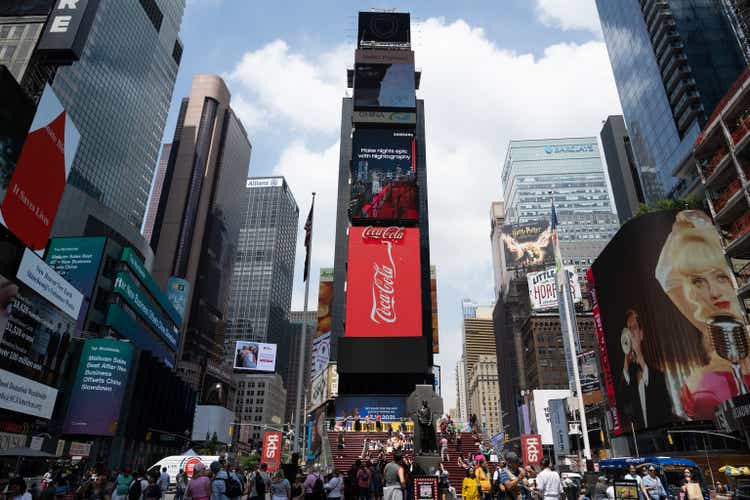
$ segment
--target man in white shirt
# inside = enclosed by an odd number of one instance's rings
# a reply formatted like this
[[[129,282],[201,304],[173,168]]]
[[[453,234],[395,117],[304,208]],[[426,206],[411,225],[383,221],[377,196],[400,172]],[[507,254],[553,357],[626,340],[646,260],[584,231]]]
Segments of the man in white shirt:
[[[562,490],[563,492],[561,479],[558,473],[552,469],[549,458],[544,457],[541,462],[542,471],[537,475],[536,482],[536,486],[540,496],[542,499],[559,500]]]

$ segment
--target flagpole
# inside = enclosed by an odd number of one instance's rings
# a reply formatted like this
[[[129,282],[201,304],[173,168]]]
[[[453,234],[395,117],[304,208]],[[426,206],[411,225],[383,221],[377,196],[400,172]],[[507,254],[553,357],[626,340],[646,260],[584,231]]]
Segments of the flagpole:
[[[295,405],[294,424],[294,452],[299,453],[301,448],[300,443],[301,433],[300,425],[302,410],[302,402],[304,379],[304,373],[306,366],[306,336],[309,287],[309,260],[311,255],[313,230],[312,223],[312,218],[316,193],[312,192],[312,202],[310,214],[309,245],[306,252],[305,269],[307,273],[305,277],[304,308],[301,330],[299,361],[297,377],[297,388]]]
[[[578,355],[576,347],[577,327],[575,319],[575,313],[572,307],[572,299],[569,280],[568,273],[563,264],[557,236],[556,220],[554,221],[553,233],[556,265],[556,273],[562,273],[562,280],[558,274],[557,279],[560,289],[559,291],[562,295],[563,303],[559,311],[561,319],[565,320],[568,339],[568,345],[569,355],[572,360],[573,375],[578,405],[579,420],[581,427],[581,431],[583,435],[584,455],[588,461],[592,458],[591,454],[586,417],[581,385],[578,362]],[[552,209],[554,215],[554,198],[552,195]],[[556,219],[556,213],[553,217]]]

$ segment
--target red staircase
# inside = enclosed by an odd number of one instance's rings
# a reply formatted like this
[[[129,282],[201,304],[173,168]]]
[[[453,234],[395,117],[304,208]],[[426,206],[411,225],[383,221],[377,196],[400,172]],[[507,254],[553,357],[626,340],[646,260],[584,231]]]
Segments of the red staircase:
[[[347,473],[352,465],[362,454],[365,439],[374,440],[385,442],[388,438],[386,432],[343,432],[345,441],[343,450],[338,449],[338,431],[329,431],[328,437],[336,469]],[[455,443],[449,443],[449,449],[448,453],[450,460],[444,464],[449,473],[451,484],[460,496],[461,485],[466,471],[458,465],[458,455]],[[462,433],[462,442],[463,456],[470,451],[476,452],[478,448],[470,433]],[[412,451],[402,452],[402,456],[412,456]],[[386,461],[392,460],[392,455],[386,455]],[[379,452],[372,452],[374,457]]]

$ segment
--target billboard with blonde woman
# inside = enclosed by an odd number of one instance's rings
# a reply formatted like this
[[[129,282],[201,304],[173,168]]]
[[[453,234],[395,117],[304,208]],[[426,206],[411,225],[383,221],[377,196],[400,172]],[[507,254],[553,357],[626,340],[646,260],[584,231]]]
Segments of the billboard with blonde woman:
[[[735,280],[724,255],[719,236],[710,218],[700,210],[652,212],[630,221],[622,227],[593,264],[588,274],[600,351],[602,373],[615,434],[641,428],[658,427],[677,421],[712,420],[717,406],[722,402],[747,391],[750,380],[750,360],[748,356],[748,325],[737,297]]]

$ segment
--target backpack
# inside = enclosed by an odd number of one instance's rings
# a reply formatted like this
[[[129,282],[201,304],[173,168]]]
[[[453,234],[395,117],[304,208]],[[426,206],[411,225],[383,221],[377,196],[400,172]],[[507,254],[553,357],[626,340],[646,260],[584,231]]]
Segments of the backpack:
[[[266,490],[266,485],[261,473],[259,471],[254,474],[255,492],[257,497],[264,498]]]
[[[136,477],[130,485],[128,489],[128,500],[140,500],[143,493],[141,481],[141,477]]]
[[[317,498],[325,498],[324,484],[321,476],[318,474],[312,489],[313,495]]]
[[[150,484],[146,489],[144,493],[144,498],[159,498],[162,496],[162,492],[161,487],[157,484]]]
[[[228,477],[224,479],[225,483],[225,495],[229,498],[236,498],[242,496],[243,490],[241,483],[230,475]]]

